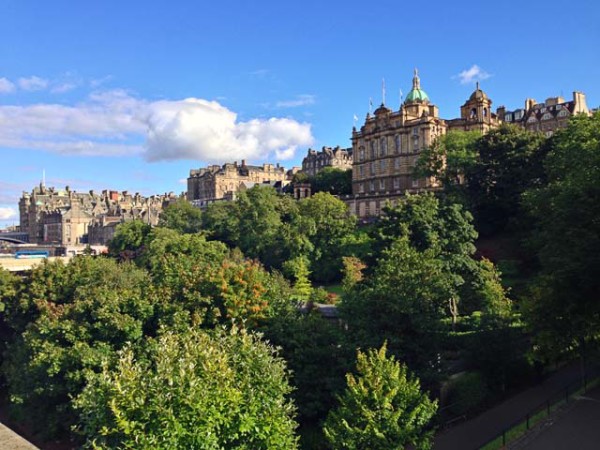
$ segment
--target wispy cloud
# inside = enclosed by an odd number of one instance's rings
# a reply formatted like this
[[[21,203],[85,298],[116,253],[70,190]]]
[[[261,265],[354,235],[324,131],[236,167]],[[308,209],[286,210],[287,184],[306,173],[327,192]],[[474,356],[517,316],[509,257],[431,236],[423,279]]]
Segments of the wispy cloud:
[[[15,209],[14,208],[6,207],[0,207],[0,220],[8,220],[14,218],[16,218],[17,214]]]
[[[468,69],[464,70],[454,77],[452,78],[458,78],[461,84],[470,84],[474,82],[484,80],[490,78],[492,75],[480,68],[478,65],[474,64]]]
[[[0,93],[10,93],[15,91],[15,84],[6,78],[0,78]]]
[[[35,76],[24,78],[19,78],[17,82],[20,88],[26,91],[38,91],[46,89],[49,85],[49,81],[43,78]]]
[[[78,87],[80,83],[72,82],[63,82],[53,86],[50,91],[52,92],[50,93],[65,93],[70,91]]]
[[[215,101],[193,98],[182,100],[149,101],[135,97],[123,90],[93,92],[85,102],[70,106],[52,103],[23,106],[0,105],[0,148],[16,149],[20,148],[37,149],[65,155],[94,156],[125,156],[140,155],[149,161],[191,159],[207,162],[221,162],[238,158],[257,160],[271,157],[282,159],[291,157],[299,146],[310,145],[313,141],[310,124],[298,122],[288,118],[256,118],[245,121],[238,120],[237,114]]]
[[[311,105],[315,104],[316,100],[316,96],[309,94],[303,94],[301,95],[297,95],[295,99],[280,101],[276,102],[275,106],[278,108],[292,108]]]

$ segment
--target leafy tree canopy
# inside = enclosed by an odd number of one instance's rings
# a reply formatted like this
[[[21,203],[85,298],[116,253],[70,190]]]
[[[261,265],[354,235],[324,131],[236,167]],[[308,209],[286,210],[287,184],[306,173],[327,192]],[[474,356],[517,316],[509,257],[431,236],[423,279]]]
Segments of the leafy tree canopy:
[[[159,226],[172,229],[182,233],[198,233],[202,228],[202,219],[200,209],[195,207],[189,202],[182,198],[164,208],[160,215],[159,222]]]
[[[421,391],[419,380],[409,374],[407,368],[392,357],[386,357],[386,346],[384,345],[378,350],[371,349],[364,353],[359,351],[357,357],[357,375],[347,374],[347,388],[339,398],[339,406],[331,411],[324,426],[324,433],[333,449],[343,449],[400,450],[409,445],[417,449],[430,449],[433,432],[429,426],[437,410],[437,402],[430,400],[426,394]]]
[[[271,347],[256,336],[234,327],[229,332],[220,330],[210,334],[196,330],[176,334],[168,332],[161,336],[145,357],[137,358],[134,348],[129,347],[122,351],[114,370],[106,363],[99,374],[90,374],[89,383],[76,402],[81,417],[80,430],[96,448],[181,449],[296,449],[297,443],[294,405],[287,398],[291,391],[284,362]]]

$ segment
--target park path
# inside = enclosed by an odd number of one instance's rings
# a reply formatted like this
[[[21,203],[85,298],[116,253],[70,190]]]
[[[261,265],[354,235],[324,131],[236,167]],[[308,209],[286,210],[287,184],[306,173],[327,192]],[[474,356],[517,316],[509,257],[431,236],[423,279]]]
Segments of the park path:
[[[0,424],[0,449],[13,450],[37,450],[38,448],[1,423]]]
[[[580,378],[581,373],[579,364],[573,364],[563,368],[550,376],[538,385],[517,394],[478,416],[472,419],[440,433],[436,437],[434,443],[434,450],[466,450],[477,449],[486,443],[533,409]]]

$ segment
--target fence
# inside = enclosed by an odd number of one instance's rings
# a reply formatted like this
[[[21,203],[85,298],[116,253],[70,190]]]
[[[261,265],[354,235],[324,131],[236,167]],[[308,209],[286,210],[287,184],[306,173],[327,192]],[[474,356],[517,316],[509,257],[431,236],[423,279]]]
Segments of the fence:
[[[588,371],[582,378],[568,385],[531,410],[524,416],[520,417],[507,427],[500,433],[479,447],[480,450],[492,450],[505,448],[509,443],[513,442],[524,434],[531,428],[549,416],[553,412],[560,408],[572,399],[586,392],[600,383],[599,370],[597,368],[592,371]]]

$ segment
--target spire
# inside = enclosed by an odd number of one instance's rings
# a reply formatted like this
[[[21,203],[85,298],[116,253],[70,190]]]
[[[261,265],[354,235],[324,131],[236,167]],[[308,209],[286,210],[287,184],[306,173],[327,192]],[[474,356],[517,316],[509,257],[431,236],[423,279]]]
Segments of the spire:
[[[420,89],[420,81],[417,68],[414,69],[413,85],[413,89],[415,90]]]
[[[476,83],[476,90],[480,90],[480,85],[478,80]]]

